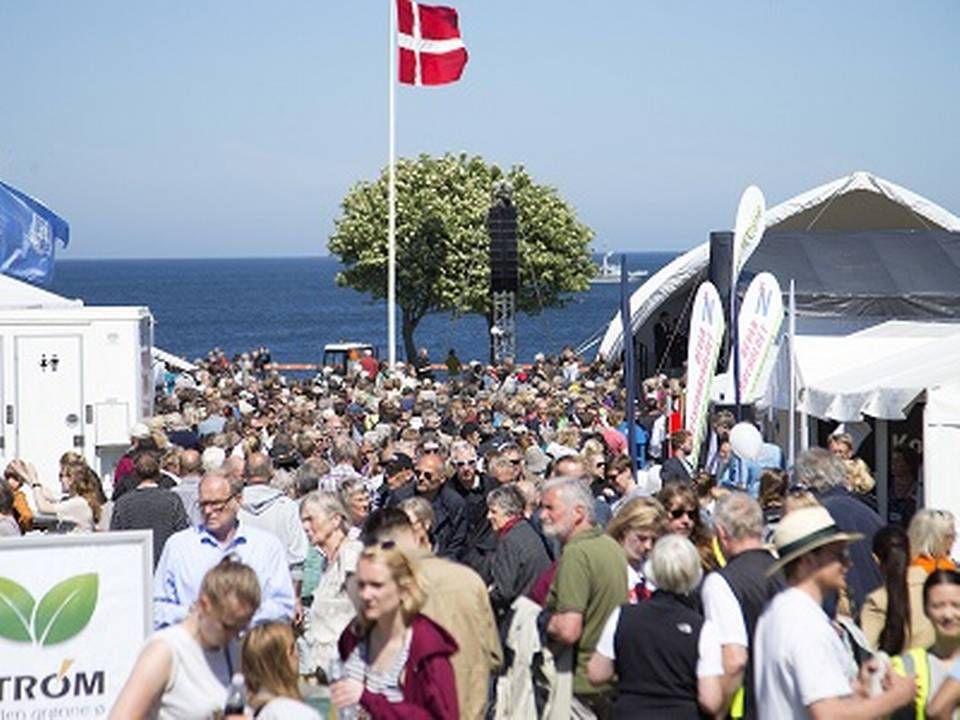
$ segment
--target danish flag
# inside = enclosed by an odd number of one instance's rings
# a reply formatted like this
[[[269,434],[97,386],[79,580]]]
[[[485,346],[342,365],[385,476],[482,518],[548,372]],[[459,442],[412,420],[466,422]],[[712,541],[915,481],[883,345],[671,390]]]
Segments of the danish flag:
[[[414,85],[442,85],[459,80],[468,59],[467,51],[459,33],[457,11],[451,7],[421,5],[414,0],[397,0],[398,21],[399,83]]]

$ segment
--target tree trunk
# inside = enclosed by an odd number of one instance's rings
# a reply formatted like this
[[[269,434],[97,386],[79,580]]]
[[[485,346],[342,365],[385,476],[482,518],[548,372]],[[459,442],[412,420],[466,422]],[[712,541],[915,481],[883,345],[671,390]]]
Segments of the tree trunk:
[[[417,318],[410,312],[403,308],[402,315],[402,336],[405,354],[407,363],[413,363],[417,356],[417,350],[414,336],[414,332],[419,322],[419,318]]]

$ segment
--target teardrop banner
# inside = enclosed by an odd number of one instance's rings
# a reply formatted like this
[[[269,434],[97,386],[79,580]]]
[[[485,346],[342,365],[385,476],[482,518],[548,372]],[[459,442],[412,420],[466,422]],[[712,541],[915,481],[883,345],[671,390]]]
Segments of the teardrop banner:
[[[736,215],[732,253],[733,271],[731,283],[734,287],[741,270],[753,252],[759,244],[765,229],[765,199],[761,190],[754,184],[745,189],[740,199]]]
[[[691,456],[697,459],[705,431],[712,386],[715,376],[717,360],[720,351],[725,324],[723,307],[718,292],[712,283],[705,281],[699,287],[692,308],[688,342],[685,429],[693,434],[693,450]]]
[[[775,356],[774,348],[784,319],[784,309],[781,291],[778,281],[772,274],[764,272],[757,275],[748,287],[741,305],[738,321],[739,380],[741,401],[747,403],[753,402],[763,396],[774,364]]]

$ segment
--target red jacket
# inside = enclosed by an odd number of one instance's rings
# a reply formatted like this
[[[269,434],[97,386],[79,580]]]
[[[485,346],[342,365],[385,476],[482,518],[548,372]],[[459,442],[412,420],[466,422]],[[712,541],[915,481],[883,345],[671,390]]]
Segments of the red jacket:
[[[373,693],[365,689],[360,700],[360,705],[378,720],[458,720],[459,712],[455,679],[450,658],[458,649],[456,642],[444,628],[423,615],[417,615],[412,622],[412,635],[409,655],[401,680],[403,702],[392,703],[382,695]],[[346,660],[361,639],[350,624],[341,636],[338,645],[341,659]]]

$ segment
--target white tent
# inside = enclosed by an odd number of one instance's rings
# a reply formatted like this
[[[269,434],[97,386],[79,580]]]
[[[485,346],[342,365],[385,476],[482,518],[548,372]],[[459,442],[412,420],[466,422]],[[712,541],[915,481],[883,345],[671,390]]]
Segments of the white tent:
[[[806,230],[937,229],[960,232],[960,219],[945,209],[911,191],[868,172],[860,171],[809,190],[768,209],[765,214],[765,230]],[[709,259],[709,242],[697,246],[674,260],[644,282],[630,298],[631,328],[635,334],[675,295],[705,273]],[[598,350],[600,356],[609,358],[618,356],[622,349],[622,326],[619,312],[610,322]]]
[[[35,309],[80,307],[84,304],[81,300],[65,298],[43,289],[4,274],[0,274],[0,308],[7,310],[24,309]]]
[[[885,448],[888,441],[886,426],[888,422],[906,419],[915,403],[923,401],[923,446],[924,506],[960,511],[960,483],[953,482],[956,472],[956,450],[960,445],[960,379],[956,368],[960,357],[960,324],[946,323],[888,321],[866,329],[843,335],[797,335],[796,344],[800,412],[808,416],[844,423],[855,423],[868,417],[876,419],[877,440]],[[781,412],[789,408],[786,352],[781,352],[771,389],[772,405]],[[886,475],[886,454],[878,448],[876,458],[878,479],[882,484]],[[886,498],[881,497],[881,509]]]

